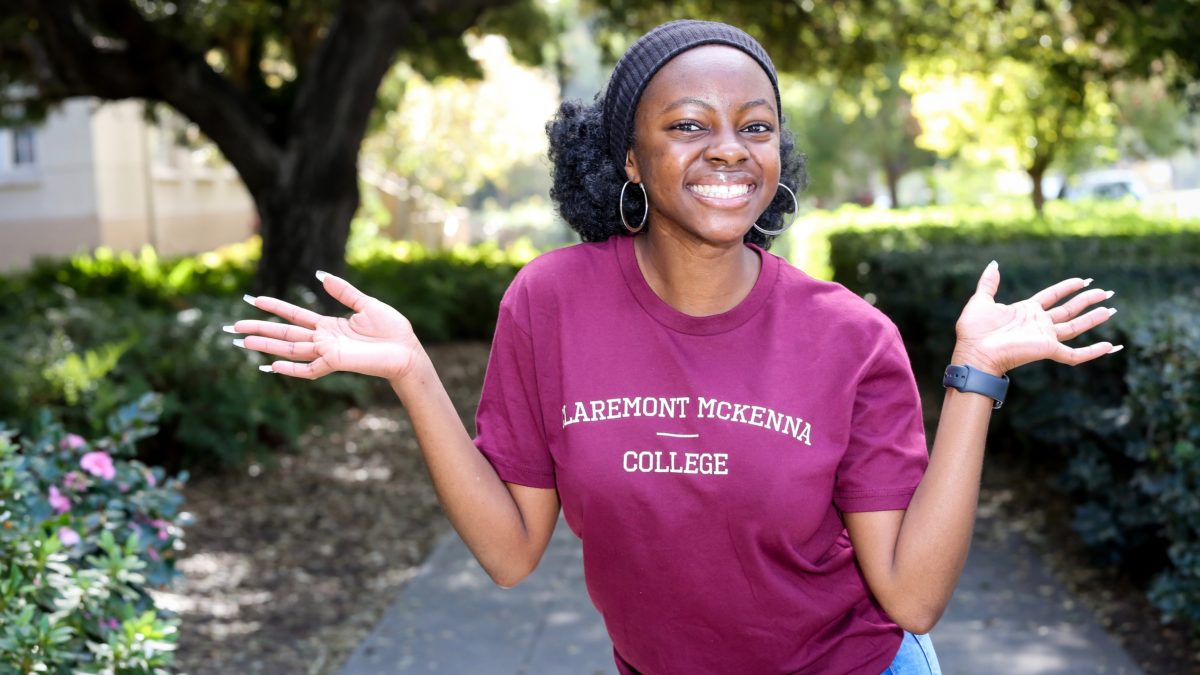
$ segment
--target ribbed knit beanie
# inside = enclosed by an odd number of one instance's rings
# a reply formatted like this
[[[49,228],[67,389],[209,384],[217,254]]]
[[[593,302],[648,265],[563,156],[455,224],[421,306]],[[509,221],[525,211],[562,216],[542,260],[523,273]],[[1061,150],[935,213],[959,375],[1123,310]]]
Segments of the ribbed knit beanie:
[[[740,29],[723,23],[695,20],[677,20],[657,26],[638,39],[618,61],[608,83],[603,102],[603,121],[610,151],[619,168],[623,170],[633,128],[636,109],[641,96],[652,77],[670,60],[685,51],[702,45],[717,44],[738,48],[756,60],[768,75],[775,93],[777,113],[782,114],[777,76],[772,62],[764,49],[755,39]]]

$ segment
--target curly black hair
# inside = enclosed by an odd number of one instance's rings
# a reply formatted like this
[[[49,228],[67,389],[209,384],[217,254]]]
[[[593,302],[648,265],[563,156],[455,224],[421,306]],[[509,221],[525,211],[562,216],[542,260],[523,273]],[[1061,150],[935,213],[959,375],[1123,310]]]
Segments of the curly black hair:
[[[578,101],[564,101],[553,118],[546,125],[552,181],[550,195],[560,215],[584,242],[599,242],[626,231],[616,210],[626,176],[615,164],[609,151],[602,117],[603,101],[598,97],[591,106]],[[780,182],[799,195],[807,185],[806,157],[796,151],[794,139],[790,131],[781,126],[780,149],[781,159]],[[757,222],[763,229],[778,230],[793,207],[791,196],[781,189]],[[623,204],[630,223],[641,222],[645,205],[641,190],[628,191]],[[750,228],[743,240],[768,249],[775,237]]]

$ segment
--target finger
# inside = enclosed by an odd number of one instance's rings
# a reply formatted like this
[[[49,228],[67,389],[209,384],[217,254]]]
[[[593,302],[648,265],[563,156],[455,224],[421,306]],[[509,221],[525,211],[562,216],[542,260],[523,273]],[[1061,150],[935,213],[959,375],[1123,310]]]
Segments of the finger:
[[[1055,325],[1056,336],[1058,340],[1063,341],[1072,339],[1102,323],[1116,313],[1116,309],[1100,307],[1070,321],[1059,323]]]
[[[255,336],[249,336],[242,341],[241,346],[247,349],[278,356],[283,356],[293,360],[309,361],[318,357],[315,343],[309,342],[295,342]]]
[[[1036,293],[1032,298],[1044,309],[1049,309],[1055,305],[1061,300],[1067,296],[1087,286],[1091,281],[1090,279],[1072,278],[1057,283]]]
[[[1059,344],[1058,348],[1050,357],[1053,361],[1074,366],[1092,360],[1113,351],[1112,343],[1105,341],[1084,347],[1074,348]]]
[[[1062,305],[1051,308],[1047,313],[1050,319],[1056,323],[1062,323],[1078,315],[1089,306],[1110,298],[1114,295],[1115,291],[1107,291],[1100,289],[1093,289],[1077,295]]]
[[[246,295],[244,299],[255,307],[276,315],[294,324],[310,329],[315,328],[321,315],[282,300],[265,296],[254,297]]]
[[[976,294],[985,294],[989,297],[994,298],[999,286],[1000,280],[997,261],[992,260],[985,268],[977,284]]]
[[[276,361],[270,364],[270,372],[298,378],[314,380],[333,372],[323,358],[319,358],[311,362],[300,363],[285,361]]]
[[[372,298],[358,290],[346,280],[328,273],[318,271],[317,278],[322,281],[323,286],[329,294],[344,305],[356,312],[363,311]]]
[[[283,340],[298,342],[312,342],[314,335],[314,331],[297,326],[268,321],[252,320],[240,320],[233,325],[233,332],[248,335],[258,335]]]

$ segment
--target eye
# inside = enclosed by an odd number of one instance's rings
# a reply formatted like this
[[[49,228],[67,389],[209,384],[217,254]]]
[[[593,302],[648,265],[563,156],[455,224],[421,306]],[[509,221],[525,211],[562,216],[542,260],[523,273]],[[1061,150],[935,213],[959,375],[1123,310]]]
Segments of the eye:
[[[677,130],[685,132],[696,132],[701,131],[704,129],[696,122],[688,120],[675,123],[669,128],[672,130]]]
[[[761,134],[773,132],[773,128],[769,124],[762,122],[755,122],[745,127],[743,130],[753,134]]]

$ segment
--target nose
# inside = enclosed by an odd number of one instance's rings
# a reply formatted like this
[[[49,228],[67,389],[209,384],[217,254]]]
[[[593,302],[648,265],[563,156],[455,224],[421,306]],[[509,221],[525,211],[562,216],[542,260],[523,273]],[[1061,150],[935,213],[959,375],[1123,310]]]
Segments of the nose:
[[[750,154],[743,141],[732,126],[726,126],[716,131],[711,137],[711,142],[705,151],[705,159],[715,162],[719,161],[727,165],[734,164],[744,161]]]

